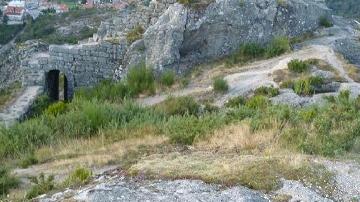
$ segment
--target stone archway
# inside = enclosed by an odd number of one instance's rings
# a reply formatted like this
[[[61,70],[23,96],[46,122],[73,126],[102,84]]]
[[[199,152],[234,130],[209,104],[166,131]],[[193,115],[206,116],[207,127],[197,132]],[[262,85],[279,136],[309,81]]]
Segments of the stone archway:
[[[55,101],[60,100],[68,101],[72,99],[73,95],[73,83],[71,75],[70,75],[65,72],[61,72],[61,71],[57,69],[53,69],[49,71],[48,71],[45,76],[46,80],[45,79],[46,85],[46,90],[51,100]],[[60,96],[60,87],[63,91],[63,96],[61,99]],[[63,82],[60,82],[61,75],[63,75]]]

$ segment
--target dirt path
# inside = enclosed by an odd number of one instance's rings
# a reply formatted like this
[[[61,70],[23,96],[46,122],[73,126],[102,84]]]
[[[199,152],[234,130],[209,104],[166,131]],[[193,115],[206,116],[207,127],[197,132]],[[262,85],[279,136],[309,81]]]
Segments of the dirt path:
[[[138,102],[143,105],[148,106],[162,102],[169,96],[180,96],[191,95],[199,93],[204,93],[212,91],[212,82],[213,78],[211,75],[221,74],[226,76],[224,78],[229,83],[229,91],[214,103],[219,106],[223,105],[226,100],[239,95],[246,95],[255,89],[261,86],[277,85],[273,80],[272,73],[277,70],[287,68],[287,63],[294,59],[304,60],[313,59],[320,59],[325,61],[334,67],[338,71],[340,76],[350,83],[354,82],[347,74],[344,68],[345,63],[342,59],[338,57],[334,50],[330,47],[322,45],[312,45],[279,57],[266,60],[261,60],[245,66],[241,66],[230,69],[225,69],[222,67],[217,67],[203,72],[201,76],[190,84],[190,87],[167,94],[163,94],[145,98],[139,99]]]

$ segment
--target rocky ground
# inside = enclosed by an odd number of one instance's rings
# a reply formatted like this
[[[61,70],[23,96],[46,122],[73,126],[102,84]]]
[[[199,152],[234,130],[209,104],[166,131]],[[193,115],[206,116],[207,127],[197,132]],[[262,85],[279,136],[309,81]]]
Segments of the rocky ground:
[[[334,196],[325,196],[317,192],[317,187],[309,187],[298,181],[283,180],[281,189],[271,193],[263,193],[259,191],[252,190],[242,186],[237,186],[229,187],[213,184],[207,184],[199,180],[176,180],[172,181],[166,180],[147,180],[142,176],[131,178],[125,177],[123,172],[117,169],[111,170],[96,176],[91,185],[86,186],[79,189],[70,189],[51,195],[46,195],[40,196],[37,200],[42,202],[63,201],[155,201],[295,201],[357,201],[360,197],[360,165],[352,161],[343,162],[339,161],[317,160],[322,163],[325,167],[334,173],[336,188]]]

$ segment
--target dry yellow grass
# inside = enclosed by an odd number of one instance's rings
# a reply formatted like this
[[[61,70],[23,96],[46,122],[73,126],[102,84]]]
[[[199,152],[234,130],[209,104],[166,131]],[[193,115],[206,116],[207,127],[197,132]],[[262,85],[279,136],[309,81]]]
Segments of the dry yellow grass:
[[[270,154],[268,153],[280,152],[280,147],[277,143],[275,136],[277,130],[263,130],[253,133],[250,128],[248,123],[242,123],[240,124],[234,124],[226,127],[222,129],[216,130],[212,136],[208,139],[196,143],[195,147],[200,150],[210,151],[233,152],[231,151],[246,153],[256,154],[265,153]]]

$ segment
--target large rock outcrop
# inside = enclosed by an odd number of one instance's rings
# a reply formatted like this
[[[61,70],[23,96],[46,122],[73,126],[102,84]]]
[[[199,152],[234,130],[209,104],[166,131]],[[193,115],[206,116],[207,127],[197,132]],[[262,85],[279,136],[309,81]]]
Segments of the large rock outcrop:
[[[193,9],[179,4],[175,4],[169,7],[167,11],[161,16],[157,23],[149,27],[145,34],[144,38],[146,49],[146,63],[158,70],[169,67],[175,67],[179,64],[187,64],[182,66],[187,66],[191,63],[213,59],[226,55],[237,49],[242,44],[248,42],[266,43],[271,40],[274,36],[283,35],[291,37],[299,36],[307,32],[315,30],[319,25],[318,21],[321,16],[326,16],[330,17],[330,10],[321,2],[310,0],[288,0],[284,1],[272,0],[217,0],[202,10]],[[177,71],[182,71],[182,68],[178,68]]]

